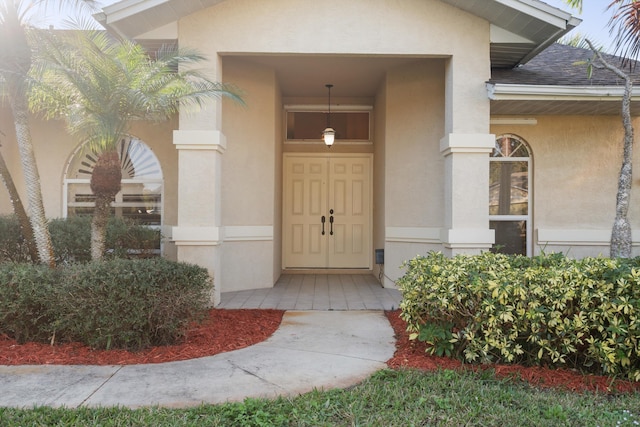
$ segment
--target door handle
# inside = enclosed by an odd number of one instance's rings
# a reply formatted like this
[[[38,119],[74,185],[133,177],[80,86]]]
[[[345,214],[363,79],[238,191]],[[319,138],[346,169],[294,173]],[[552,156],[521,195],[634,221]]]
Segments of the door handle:
[[[325,235],[325,223],[326,219],[325,216],[323,216],[321,217],[322,229],[322,233],[320,234]]]
[[[333,228],[334,218],[332,214],[329,219],[330,225],[330,233],[328,234],[332,235],[334,234],[333,232]]]

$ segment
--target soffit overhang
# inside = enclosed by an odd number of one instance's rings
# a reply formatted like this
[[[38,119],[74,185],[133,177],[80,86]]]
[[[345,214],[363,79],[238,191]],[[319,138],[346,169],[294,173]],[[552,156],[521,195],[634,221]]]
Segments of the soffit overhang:
[[[122,0],[106,7],[99,13],[95,14],[94,18],[108,30],[112,31],[123,37],[132,39],[177,21],[184,17],[220,3],[226,0]]]
[[[569,13],[538,0],[440,0],[444,2],[487,20],[491,25],[500,29],[502,33],[509,33],[518,37],[511,40],[505,37],[497,38],[496,32],[492,30],[491,51],[491,63],[493,68],[512,68],[527,62],[574,28],[583,21],[573,16]]]
[[[618,86],[565,86],[505,84],[487,83],[487,90],[490,101],[492,115],[607,115],[620,116],[624,87]],[[631,102],[631,111],[634,116],[640,115],[640,89],[633,88]]]
[[[576,26],[581,20],[564,11],[550,6],[539,0],[439,0],[486,20],[491,24],[491,43],[490,50],[492,67],[509,68],[525,63]],[[105,28],[127,38],[138,38],[159,28],[176,22],[183,17],[225,1],[220,0],[123,0],[104,8],[103,12],[93,15]]]

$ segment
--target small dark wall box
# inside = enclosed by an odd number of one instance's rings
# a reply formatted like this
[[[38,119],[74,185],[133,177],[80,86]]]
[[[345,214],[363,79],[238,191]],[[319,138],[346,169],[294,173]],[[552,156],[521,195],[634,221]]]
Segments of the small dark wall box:
[[[375,263],[379,265],[382,264],[384,264],[384,249],[375,249]]]

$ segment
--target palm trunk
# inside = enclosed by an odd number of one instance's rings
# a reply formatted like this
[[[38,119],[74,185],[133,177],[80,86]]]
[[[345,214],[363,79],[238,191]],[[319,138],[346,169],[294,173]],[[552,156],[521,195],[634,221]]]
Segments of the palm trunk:
[[[28,123],[28,113],[26,97],[19,89],[14,92],[9,101],[14,118],[16,136],[20,154],[22,167],[26,184],[27,196],[30,219],[40,262],[55,268],[55,262],[53,249],[44,209],[39,176]]]
[[[91,256],[92,260],[99,260],[103,258],[105,251],[106,232],[108,220],[110,215],[111,197],[96,196],[95,206],[91,228]]]
[[[20,225],[21,233],[26,242],[31,261],[34,263],[38,263],[39,259],[37,248],[34,238],[33,231],[31,224],[13,180],[1,152],[0,153],[0,177],[4,183],[7,189],[13,209],[14,213],[18,219]]]
[[[93,260],[99,260],[104,256],[107,224],[111,213],[111,202],[113,198],[120,191],[122,174],[120,160],[115,149],[101,153],[99,156],[93,171],[90,184],[92,191],[96,197],[94,214],[92,223],[91,252]]]
[[[619,173],[614,224],[612,230],[610,246],[610,257],[630,258],[632,254],[632,232],[630,223],[628,217],[632,184],[632,159],[634,136],[634,130],[632,124],[630,107],[631,103],[631,96],[633,87],[631,77],[618,68],[608,63],[603,57],[598,50],[595,49],[590,41],[586,40],[592,50],[601,64],[625,81],[625,86],[622,104],[622,120],[624,132],[623,162]]]
[[[2,44],[3,64],[4,68],[3,73],[8,101],[14,120],[15,130],[26,186],[29,215],[40,262],[55,268],[55,263],[52,245],[44,210],[39,176],[28,123],[28,116],[29,112],[26,92],[27,88],[26,80],[28,72],[31,66],[31,49],[28,43],[24,27],[21,23],[18,2],[6,2],[7,7],[4,11],[1,37],[12,42]]]

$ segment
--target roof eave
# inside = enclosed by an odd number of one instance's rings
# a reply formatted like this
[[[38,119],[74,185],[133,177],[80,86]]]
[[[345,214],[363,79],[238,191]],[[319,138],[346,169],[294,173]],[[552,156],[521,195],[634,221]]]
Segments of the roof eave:
[[[540,53],[572,30],[583,21],[579,18],[571,17],[567,22],[566,27],[557,31],[543,42],[539,44],[533,49],[523,58],[519,62],[516,66],[525,64]]]
[[[544,85],[526,85],[493,83],[489,82],[487,85],[488,98],[493,101],[606,101],[621,100],[624,94],[624,86],[566,86]],[[640,101],[640,89],[634,88],[632,92],[632,101]]]

